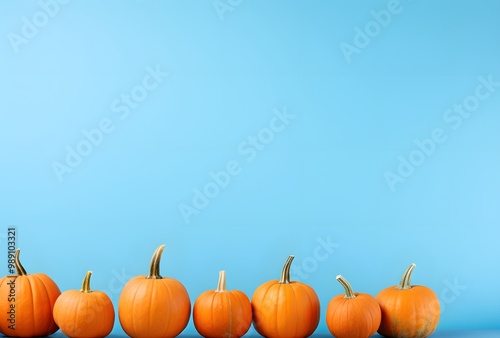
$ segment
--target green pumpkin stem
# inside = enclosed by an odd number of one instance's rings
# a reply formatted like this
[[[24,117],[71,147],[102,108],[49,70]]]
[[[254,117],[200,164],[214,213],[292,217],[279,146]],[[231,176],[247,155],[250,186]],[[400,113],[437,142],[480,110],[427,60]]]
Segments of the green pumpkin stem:
[[[290,284],[290,270],[292,262],[294,258],[293,254],[292,256],[291,254],[287,259],[282,270],[281,277],[279,281],[279,284]]]
[[[88,293],[92,292],[90,288],[90,281],[92,273],[92,271],[88,271],[86,274],[82,283],[82,286],[80,291],[84,293]]]
[[[16,249],[14,256],[14,264],[18,275],[22,276],[26,276],[27,274],[26,270],[25,270],[20,261],[20,257],[19,259],[20,253],[20,248]]]
[[[345,290],[345,297],[343,298],[350,299],[356,298],[356,297],[350,284],[343,276],[339,275],[336,278],[337,281],[342,285]]]
[[[226,292],[226,274],[224,270],[223,270],[219,272],[219,278],[217,287],[216,292]]]
[[[150,265],[150,271],[148,277],[147,275],[147,279],[162,279],[162,277],[160,274],[160,263],[162,254],[165,247],[164,243],[163,245],[162,243],[155,251],[152,257],[152,259]]]
[[[397,287],[398,290],[407,290],[411,288],[411,279],[413,271],[416,266],[413,262],[406,270],[403,275],[399,284]]]

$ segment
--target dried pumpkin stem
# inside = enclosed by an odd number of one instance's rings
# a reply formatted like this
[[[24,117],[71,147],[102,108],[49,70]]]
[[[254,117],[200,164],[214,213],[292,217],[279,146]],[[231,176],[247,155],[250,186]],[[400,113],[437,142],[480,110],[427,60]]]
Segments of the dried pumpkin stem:
[[[152,257],[152,259],[150,265],[150,271],[148,277],[147,275],[147,279],[162,279],[162,277],[160,274],[160,264],[162,253],[166,245],[162,244],[155,251]]]
[[[292,256],[291,254],[287,259],[282,270],[281,277],[279,281],[280,284],[289,284],[290,282],[290,270],[292,262],[294,258],[293,254]]]
[[[399,284],[397,287],[397,289],[402,290],[407,290],[411,288],[411,279],[413,271],[416,266],[413,262],[406,270],[403,275]]]
[[[343,276],[339,275],[336,278],[337,281],[342,285],[345,290],[345,297],[343,298],[350,299],[356,298],[356,297],[350,284]]]
[[[226,292],[226,274],[224,270],[223,270],[219,272],[219,276],[218,285],[216,291],[217,292]]]
[[[20,253],[20,248],[16,249],[14,256],[14,264],[18,275],[22,276],[26,276],[27,274],[26,270],[25,270],[20,261],[20,257],[19,259]]]
[[[90,288],[90,281],[92,273],[92,271],[88,271],[86,274],[82,283],[82,286],[80,291],[84,293],[88,293],[92,292]]]

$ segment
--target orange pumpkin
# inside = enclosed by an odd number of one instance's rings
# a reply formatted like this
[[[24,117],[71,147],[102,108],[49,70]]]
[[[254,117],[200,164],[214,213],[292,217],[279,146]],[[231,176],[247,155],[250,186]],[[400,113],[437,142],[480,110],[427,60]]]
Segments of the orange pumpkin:
[[[380,305],[382,313],[382,318],[381,325],[378,331],[383,336],[394,338],[421,338],[429,336],[434,332],[438,325],[440,317],[440,307],[438,297],[430,288],[423,286],[415,286],[410,284],[412,273],[416,265],[412,263],[409,268],[405,271],[399,284],[382,290],[376,297]]]
[[[328,306],[326,316],[326,323],[331,334],[338,338],[367,338],[377,332],[381,321],[381,312],[380,307],[376,299],[369,294],[359,293],[354,293],[352,288],[348,281],[340,275],[336,277],[345,290],[345,295],[341,294],[332,298]]]
[[[18,274],[0,278],[0,332],[6,336],[17,337],[25,337],[46,336],[52,334],[59,329],[53,319],[53,307],[57,298],[61,293],[55,282],[43,273],[27,274],[19,259],[20,253],[20,249],[16,249],[14,257],[14,265]]]
[[[92,271],[88,271],[83,281],[81,290],[68,290],[62,293],[57,300],[54,306],[53,315],[55,321],[65,335],[72,337],[105,337],[112,331],[115,316],[114,309],[111,299],[103,292],[90,290],[90,280]]]
[[[252,302],[254,326],[257,332],[263,336],[267,337],[286,338],[301,338],[310,336],[315,330],[318,325],[320,317],[320,305],[318,297],[314,290],[309,286],[303,283],[296,281],[290,281],[290,269],[294,256],[289,256],[282,270],[281,276],[280,280],[271,280],[259,286],[255,291],[252,297]]]
[[[124,287],[120,296],[118,305],[119,321],[124,331],[131,337],[174,337],[180,334],[187,325],[190,317],[191,305],[188,293],[183,285],[178,281],[172,278],[161,277],[159,268],[161,257],[165,244],[158,247],[153,255],[150,266],[150,271],[148,276],[137,276],[128,281]]]
[[[206,291],[200,295],[194,303],[193,312],[193,319],[196,330],[203,336],[209,338],[217,338],[222,337],[235,338],[243,336],[249,330],[252,320],[252,310],[250,301],[246,295],[241,291],[238,290],[226,291],[226,276],[225,271],[220,271],[217,289]]]

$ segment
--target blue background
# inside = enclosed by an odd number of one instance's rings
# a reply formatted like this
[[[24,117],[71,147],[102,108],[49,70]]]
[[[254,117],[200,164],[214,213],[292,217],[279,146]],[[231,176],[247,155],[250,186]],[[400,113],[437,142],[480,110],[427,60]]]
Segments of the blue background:
[[[133,276],[147,273],[151,254],[159,244],[166,243],[161,274],[183,281],[193,302],[202,291],[215,288],[219,269],[227,270],[229,289],[241,289],[250,297],[257,286],[270,279],[277,279],[287,255],[295,254],[293,277],[314,287],[321,299],[322,317],[316,333],[327,333],[323,315],[330,298],[343,291],[334,276],[342,273],[358,292],[375,293],[398,282],[408,264],[417,263],[412,283],[430,286],[444,305],[439,330],[500,329],[499,248],[500,222],[500,86],[495,88],[458,127],[443,117],[446,111],[474,96],[482,78],[500,82],[499,1],[402,1],[385,26],[371,32],[370,42],[347,59],[341,49],[343,43],[355,46],[356,34],[375,21],[373,12],[387,11],[390,1],[232,1],[231,10],[219,14],[211,1],[73,1],[66,3],[28,39],[17,45],[11,42],[14,33],[21,37],[25,18],[32,22],[42,8],[38,1],[1,1],[0,6],[0,150],[1,158],[0,199],[3,243],[8,225],[16,225],[23,264],[29,272],[46,272],[63,290],[78,289],[86,270],[93,270],[92,288],[106,291],[116,304],[123,284]],[[53,167],[55,161],[66,166],[67,147],[74,149],[86,138],[81,131],[96,129],[104,118],[110,120],[114,129],[60,180]],[[170,74],[125,116],[113,110],[112,103],[141,84],[149,66]],[[207,206],[184,218],[181,205],[192,206],[197,192],[214,186],[211,174],[224,170],[228,161],[235,161],[241,170],[207,199]],[[401,163],[419,149],[414,140],[427,140],[438,127],[446,139],[417,160],[412,172],[391,187],[386,178],[388,171],[398,176]],[[267,143],[251,157],[240,150],[242,143],[260,135]],[[294,115],[280,132],[268,132],[277,110]],[[191,320],[184,334],[196,333]],[[114,333],[123,333],[117,320]],[[7,274],[6,258],[0,267]]]

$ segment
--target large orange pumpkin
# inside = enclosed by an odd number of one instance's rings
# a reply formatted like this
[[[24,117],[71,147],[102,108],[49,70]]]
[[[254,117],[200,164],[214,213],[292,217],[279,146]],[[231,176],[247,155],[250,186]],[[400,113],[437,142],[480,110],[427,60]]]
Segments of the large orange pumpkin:
[[[150,266],[150,272],[148,276],[137,276],[128,281],[124,287],[120,296],[118,305],[119,321],[124,331],[131,337],[146,337],[150,338],[161,337],[174,337],[180,334],[187,325],[190,317],[191,305],[188,293],[183,285],[178,281],[172,278],[162,277],[159,269],[161,257],[165,244],[158,247],[153,255]]]
[[[354,293],[352,288],[348,281],[340,275],[336,277],[345,290],[345,295],[341,294],[332,298],[328,306],[326,316],[326,323],[329,330],[336,338],[367,338],[377,332],[381,321],[381,312],[380,307],[376,299],[372,295],[361,293]]]
[[[73,338],[84,337],[105,337],[112,331],[115,316],[114,309],[111,299],[103,292],[99,291],[94,291],[90,289],[90,280],[92,272],[88,271],[83,281],[81,290],[68,290],[62,293],[57,300],[54,306],[53,315],[55,321],[65,335]]]
[[[20,249],[16,249],[14,257],[14,264],[18,275],[7,276],[0,279],[0,332],[6,336],[17,337],[27,337],[46,336],[55,332],[59,329],[53,319],[53,307],[56,300],[61,293],[55,282],[43,273],[27,274],[19,259],[20,253]]]
[[[320,305],[318,297],[314,290],[309,286],[301,282],[295,281],[290,281],[290,269],[294,256],[289,256],[283,268],[280,280],[271,280],[259,286],[255,291],[252,297],[252,302],[254,326],[257,332],[263,336],[267,337],[286,338],[301,338],[310,336],[315,330],[318,325],[320,317]]]
[[[206,291],[200,295],[194,303],[193,312],[193,319],[196,330],[203,336],[209,338],[219,338],[223,337],[232,338],[237,338],[242,336],[249,330],[252,320],[252,310],[250,301],[243,291],[236,290],[226,291],[226,276],[225,271],[220,271],[217,289]]]
[[[414,285],[410,285],[412,273],[416,265],[412,263],[403,275],[399,285],[390,287],[383,290],[375,297],[380,305],[382,313],[382,318],[381,325],[378,331],[381,335],[392,338],[421,338],[429,336],[434,332],[438,325],[440,317],[440,307],[437,295],[429,287]]]

